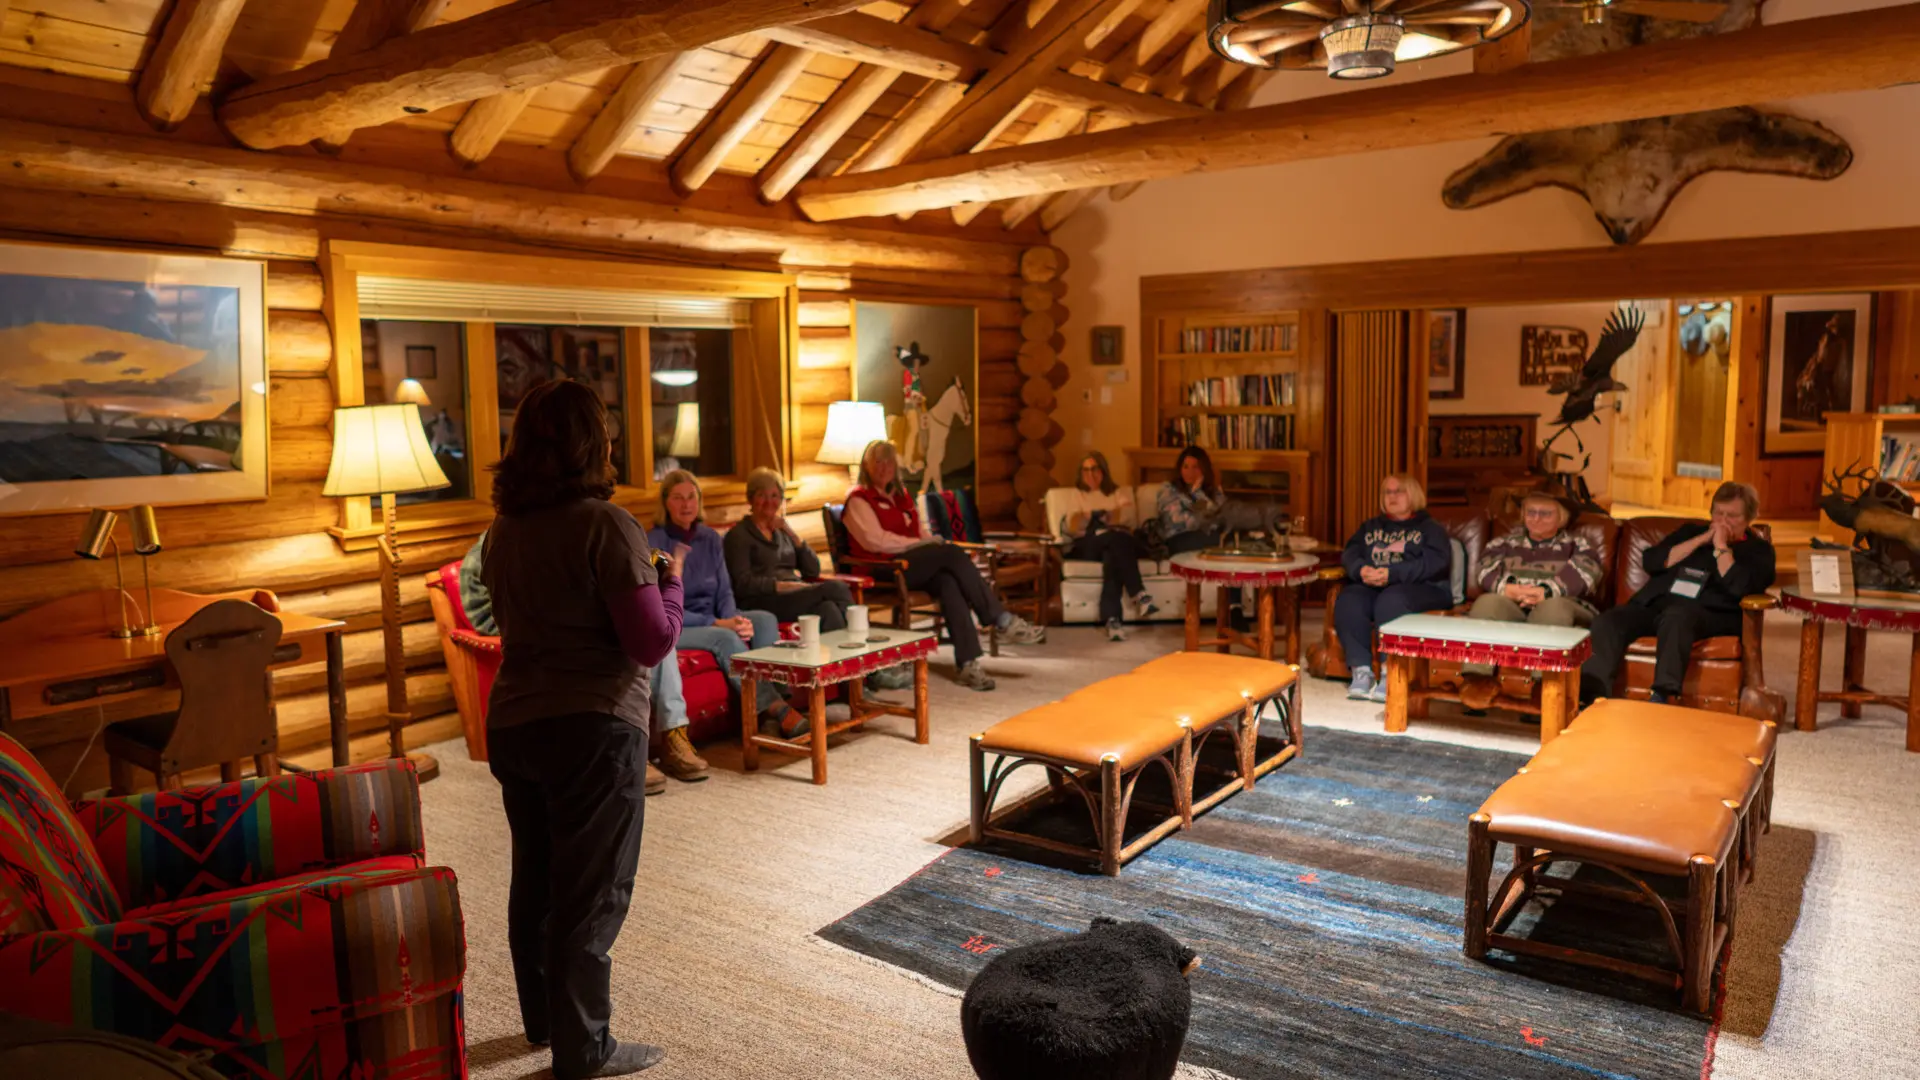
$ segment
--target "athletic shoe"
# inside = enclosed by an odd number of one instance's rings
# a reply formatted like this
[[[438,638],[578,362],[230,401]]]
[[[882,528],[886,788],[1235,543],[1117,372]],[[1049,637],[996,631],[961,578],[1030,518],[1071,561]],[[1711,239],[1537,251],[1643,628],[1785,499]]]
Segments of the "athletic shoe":
[[[634,1074],[649,1068],[663,1060],[666,1052],[661,1047],[633,1042],[620,1042],[605,1063],[588,1076],[596,1078],[614,1077]]]
[[[1105,627],[1109,642],[1121,642],[1126,640],[1127,634],[1120,619],[1115,618],[1107,620]]]
[[[1160,610],[1149,593],[1143,591],[1135,597],[1138,613],[1137,618],[1142,621],[1150,619],[1159,614]]]
[[[979,691],[990,691],[995,689],[995,682],[984,670],[979,661],[975,660],[961,667],[956,674],[955,681],[960,686]]]
[[[1347,693],[1348,698],[1354,700],[1368,700],[1375,686],[1375,681],[1371,668],[1362,668],[1354,669]]]
[[[898,665],[871,673],[866,678],[865,687],[870,690],[899,690],[912,688],[914,681],[911,665]]]
[[[1016,645],[1027,645],[1044,643],[1046,636],[1046,628],[1029,622],[1018,616],[1011,616],[1009,622],[998,630],[1001,641]]]
[[[1387,699],[1387,685],[1384,678],[1375,682],[1368,696],[1368,700],[1375,703],[1384,703]]]

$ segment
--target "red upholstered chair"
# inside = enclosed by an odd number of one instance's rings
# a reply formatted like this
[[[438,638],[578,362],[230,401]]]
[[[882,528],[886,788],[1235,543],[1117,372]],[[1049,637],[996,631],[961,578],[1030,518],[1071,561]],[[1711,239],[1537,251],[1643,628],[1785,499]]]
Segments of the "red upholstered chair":
[[[1778,602],[1765,593],[1745,597],[1742,602],[1742,634],[1696,641],[1678,705],[1743,715],[1753,719],[1778,722],[1784,714],[1784,697],[1765,686],[1762,650],[1765,612]],[[1621,529],[1612,587],[1614,602],[1625,603],[1651,579],[1641,563],[1645,551],[1679,527],[1696,519],[1672,517],[1640,517],[1627,520]],[[1629,648],[1625,666],[1625,697],[1644,701],[1650,694],[1656,659],[1656,639],[1650,636],[1637,639]],[[1750,527],[1757,536],[1772,541],[1769,526],[1756,523]]]
[[[416,774],[407,760],[67,804],[40,764],[12,738],[0,734],[0,1012],[138,1038],[199,1056],[224,1075],[254,1079],[398,1076],[439,1080],[466,1076],[462,1003],[465,943],[455,874],[448,868],[425,866]]]

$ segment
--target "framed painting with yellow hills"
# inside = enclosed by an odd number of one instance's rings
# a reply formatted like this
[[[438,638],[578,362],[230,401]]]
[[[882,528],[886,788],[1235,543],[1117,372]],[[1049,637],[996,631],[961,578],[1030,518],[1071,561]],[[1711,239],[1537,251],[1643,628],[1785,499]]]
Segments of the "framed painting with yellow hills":
[[[0,244],[0,515],[144,504],[165,505],[265,499],[268,487],[265,262],[10,242]]]

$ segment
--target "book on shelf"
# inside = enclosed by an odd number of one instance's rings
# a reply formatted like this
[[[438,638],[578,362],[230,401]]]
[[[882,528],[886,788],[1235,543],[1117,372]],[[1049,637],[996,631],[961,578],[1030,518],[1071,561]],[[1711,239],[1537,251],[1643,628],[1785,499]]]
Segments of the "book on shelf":
[[[1913,483],[1920,480],[1920,440],[1883,434],[1881,441],[1881,451],[1879,463],[1880,479],[1896,483]]]
[[[1295,348],[1297,328],[1296,324],[1265,324],[1249,326],[1221,326],[1194,328],[1183,331],[1181,338],[1181,351],[1189,353],[1223,353],[1277,351],[1287,351]]]
[[[1208,415],[1171,418],[1165,428],[1166,445],[1178,447],[1199,445],[1215,449],[1254,450],[1286,450],[1292,448],[1293,417],[1286,415],[1245,415],[1223,416]]]
[[[1293,406],[1295,399],[1295,374],[1289,372],[1266,375],[1250,375],[1230,377],[1217,377],[1189,382],[1186,388],[1185,403],[1194,406]]]

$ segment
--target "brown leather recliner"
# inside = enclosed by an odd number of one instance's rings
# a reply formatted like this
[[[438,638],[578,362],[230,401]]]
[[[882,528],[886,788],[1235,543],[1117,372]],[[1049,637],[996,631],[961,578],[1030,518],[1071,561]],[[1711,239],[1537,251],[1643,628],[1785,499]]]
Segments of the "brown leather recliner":
[[[1777,603],[1773,597],[1762,592],[1742,599],[1742,634],[1710,638],[1696,641],[1680,699],[1673,704],[1743,715],[1757,720],[1778,722],[1784,714],[1784,696],[1765,687],[1762,650],[1765,611]],[[1643,553],[1678,527],[1698,519],[1671,517],[1641,517],[1628,520],[1623,527],[1613,575],[1613,596],[1623,604],[1651,579],[1643,565]],[[1644,701],[1650,694],[1656,659],[1656,638],[1649,636],[1636,639],[1628,649],[1625,666],[1625,697]],[[1771,542],[1770,527],[1757,523],[1749,526],[1755,534]]]
[[[1469,603],[1480,594],[1471,579],[1471,568],[1477,564],[1492,534],[1492,526],[1484,510],[1463,507],[1430,507],[1427,512],[1464,548],[1469,570],[1465,596]],[[1344,653],[1339,644],[1331,615],[1346,578],[1344,569],[1338,565],[1321,570],[1321,580],[1328,582],[1325,606],[1328,616],[1324,622],[1322,642],[1309,646],[1306,655],[1308,669],[1314,676],[1348,680],[1352,673],[1344,658]]]

